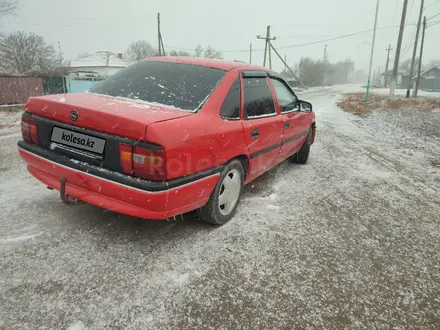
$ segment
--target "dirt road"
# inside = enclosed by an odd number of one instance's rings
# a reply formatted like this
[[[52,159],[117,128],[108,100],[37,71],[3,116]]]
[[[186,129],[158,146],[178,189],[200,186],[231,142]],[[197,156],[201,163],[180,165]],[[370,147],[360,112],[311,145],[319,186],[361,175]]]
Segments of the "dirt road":
[[[277,329],[308,328],[312,329],[395,328],[439,329],[440,325],[440,168],[433,166],[430,159],[440,156],[440,113],[376,113],[366,118],[359,118],[341,111],[333,103],[352,87],[334,87],[330,89],[305,93],[300,97],[313,102],[318,122],[317,140],[307,165],[301,166],[283,163],[248,186],[236,217],[229,223],[219,228],[208,226],[190,215],[167,222],[146,221],[117,215],[89,205],[67,207],[61,203],[56,192],[47,190],[27,173],[16,152],[17,135],[0,139],[0,329],[173,329],[200,328],[223,329]]]

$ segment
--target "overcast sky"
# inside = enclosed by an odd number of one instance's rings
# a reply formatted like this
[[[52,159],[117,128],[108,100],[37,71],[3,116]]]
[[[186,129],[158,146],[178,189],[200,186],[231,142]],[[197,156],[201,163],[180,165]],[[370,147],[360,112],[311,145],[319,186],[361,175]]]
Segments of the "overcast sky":
[[[278,39],[273,42],[291,66],[303,56],[322,59],[325,44],[328,44],[328,58],[331,63],[351,57],[357,69],[367,70],[372,32],[333,41],[298,47],[282,48],[322,40],[373,28],[376,0],[275,0],[271,1],[247,0],[224,0],[220,1],[206,0],[159,0],[20,0],[20,9],[16,16],[5,19],[0,29],[7,33],[16,30],[31,31],[41,35],[49,42],[56,46],[60,40],[65,59],[73,59],[80,53],[107,50],[117,53],[124,52],[131,41],[145,39],[157,47],[157,12],[161,12],[162,24],[162,34],[166,51],[179,47],[193,49],[198,44],[211,46],[223,52],[223,58],[249,61],[249,44],[253,43],[253,63],[262,64],[264,41],[256,39],[257,34],[265,34],[267,24],[272,25],[271,32]],[[398,28],[378,30],[373,68],[384,68],[386,59],[386,48],[390,43],[394,49],[397,42]],[[378,27],[399,26],[403,0],[381,0]],[[432,59],[440,59],[440,23],[427,30],[425,53],[426,62]],[[406,26],[402,54],[402,60],[411,57],[415,26]],[[417,22],[420,0],[409,0],[407,23]],[[440,12],[440,0],[425,0],[425,14],[429,17]],[[275,70],[281,71],[284,65],[273,55],[273,66]],[[431,20],[440,22],[440,15]]]

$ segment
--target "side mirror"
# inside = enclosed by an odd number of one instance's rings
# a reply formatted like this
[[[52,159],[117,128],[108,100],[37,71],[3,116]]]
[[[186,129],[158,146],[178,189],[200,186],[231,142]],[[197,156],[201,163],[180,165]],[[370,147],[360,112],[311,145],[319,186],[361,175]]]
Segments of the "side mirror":
[[[300,110],[306,112],[311,112],[313,111],[312,104],[308,102],[300,100],[299,102],[300,106]]]

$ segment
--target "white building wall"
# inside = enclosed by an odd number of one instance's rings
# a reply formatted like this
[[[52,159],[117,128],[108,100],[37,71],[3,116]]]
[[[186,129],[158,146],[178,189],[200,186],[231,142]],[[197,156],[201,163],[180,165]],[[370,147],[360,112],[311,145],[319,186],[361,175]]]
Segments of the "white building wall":
[[[106,77],[110,76],[122,69],[124,68],[120,67],[74,67],[76,68],[72,68],[71,71],[88,71],[97,73],[99,76]]]

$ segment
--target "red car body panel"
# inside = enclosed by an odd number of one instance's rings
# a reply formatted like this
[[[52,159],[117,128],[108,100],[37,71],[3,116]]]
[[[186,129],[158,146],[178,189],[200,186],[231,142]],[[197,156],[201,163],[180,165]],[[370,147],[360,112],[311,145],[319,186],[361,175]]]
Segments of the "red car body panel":
[[[158,192],[148,192],[125,185],[120,184],[52,162],[20,148],[19,154],[27,164],[29,173],[52,189],[60,190],[60,177],[67,178],[66,194],[88,203],[117,212],[143,218],[155,220],[164,219],[191,211],[204,205],[207,201],[218,179],[219,173],[177,188]]]
[[[27,164],[29,173],[48,186],[57,190],[61,189],[60,178],[66,178],[65,190],[66,194],[95,205],[118,212],[148,219],[164,219],[199,208],[206,204],[219,178],[221,167],[229,161],[237,157],[244,161],[246,172],[245,183],[249,182],[299,150],[315,120],[314,113],[296,112],[282,114],[271,80],[267,78],[275,103],[276,115],[244,120],[243,82],[241,86],[241,107],[240,120],[225,120],[220,117],[219,111],[231,87],[244,70],[269,71],[265,68],[241,63],[199,58],[171,57],[150,58],[145,61],[165,61],[205,66],[228,71],[197,113],[172,109],[166,106],[148,104],[130,100],[89,93],[47,96],[29,99],[25,110],[32,116],[71,125],[70,113],[74,108],[80,115],[73,128],[85,129],[85,133],[100,132],[119,137],[149,143],[163,147],[166,157],[166,181],[160,183],[161,188],[155,187],[157,183],[105,169],[111,177],[101,177],[99,167],[91,167],[92,171],[86,170],[67,158],[63,158],[23,141],[19,141],[19,153]],[[259,129],[259,138],[250,138],[254,129]],[[289,121],[289,127],[284,126]]]
[[[144,141],[146,126],[150,123],[193,115],[189,112],[181,111],[174,109],[170,109],[164,106],[153,105],[137,102],[133,100],[127,100],[90,93],[79,93],[77,94],[51,95],[47,96],[29,98],[26,108],[30,113],[64,123],[71,124],[72,122],[69,116],[71,110],[74,109],[82,114],[75,123],[75,127],[88,128],[93,130],[110,134],[114,134],[136,140],[140,139]]]

